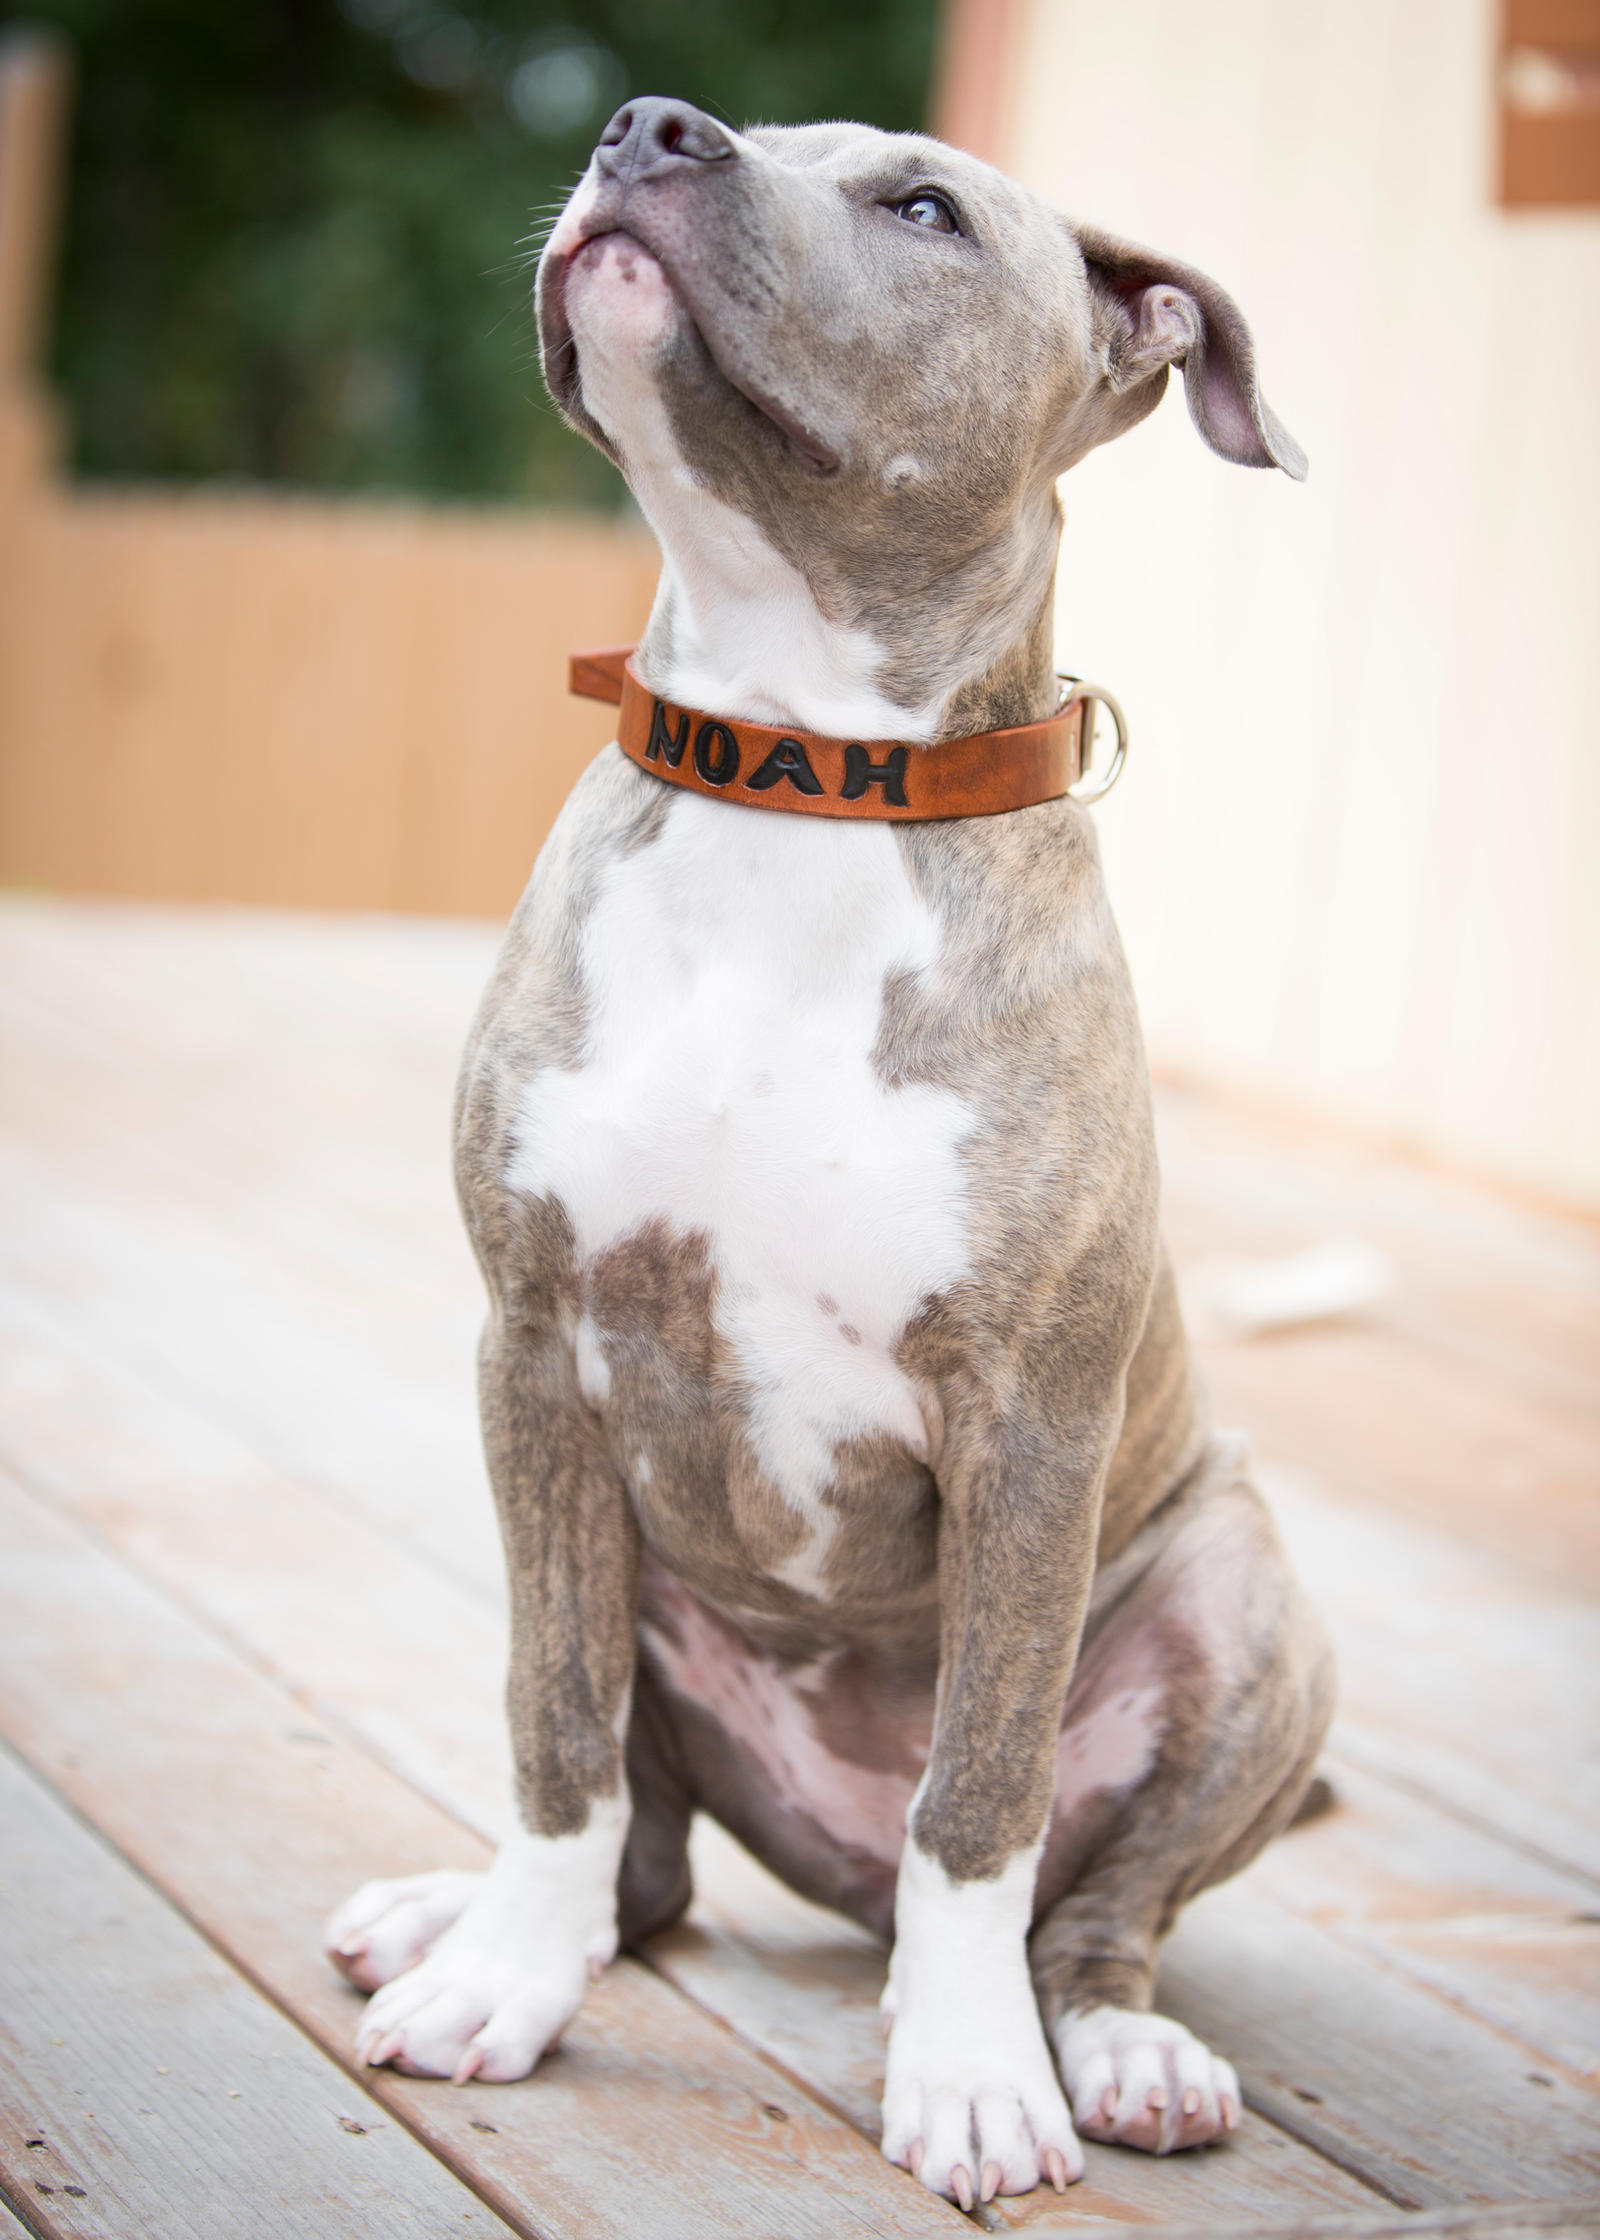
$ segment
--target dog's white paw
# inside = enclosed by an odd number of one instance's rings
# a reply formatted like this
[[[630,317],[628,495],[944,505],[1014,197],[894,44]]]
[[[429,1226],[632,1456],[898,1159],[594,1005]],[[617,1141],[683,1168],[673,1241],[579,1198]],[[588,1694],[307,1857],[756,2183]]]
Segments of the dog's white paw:
[[[367,2007],[356,2041],[357,2057],[372,2067],[392,2064],[408,2074],[507,2082],[527,2076],[581,2007],[591,1968],[583,1951],[544,1946],[536,1923],[508,1936],[499,1908],[485,1907],[489,1920],[478,1920],[471,1905],[424,1959],[376,1993]]]
[[[1217,2142],[1237,2127],[1242,2100],[1233,2066],[1213,2053],[1181,2024],[1156,2014],[1103,2006],[1066,2016],[1055,2026],[1058,2061],[1079,2131],[1087,2138],[1162,2154]]]
[[[447,1928],[454,1923],[485,1879],[481,1874],[442,1870],[405,1878],[374,1880],[362,1885],[332,1916],[323,1935],[327,1957],[358,1989],[375,1991],[415,1965]]]
[[[980,1991],[977,2011],[948,2015],[929,2027],[911,2014],[898,2016],[891,2027],[883,2107],[883,2152],[889,2160],[911,2170],[924,2185],[970,2209],[975,2199],[1027,2192],[1046,2182],[1059,2191],[1082,2174],[1083,2158],[1036,2014],[1019,2016],[1020,2029],[996,2028],[993,2014],[984,2010]]]
[[[1083,2159],[1049,2051],[1027,1966],[1025,1939],[1038,1853],[1023,1852],[995,1879],[957,1884],[912,1840],[902,1854],[897,1895],[897,1937],[883,2004],[890,2023],[883,2107],[883,2152],[890,2161],[910,2169],[924,2185],[970,2209],[975,2199],[1030,2191],[1043,2181],[1061,2190],[1082,2173]]]
[[[413,1960],[374,1993],[357,2034],[356,2053],[369,2066],[395,2065],[410,2074],[505,2082],[526,2076],[579,2010],[590,1976],[599,1974],[616,1952],[616,1877],[629,1813],[625,1795],[595,1802],[583,1830],[554,1838],[516,1830],[505,1838],[487,1875],[441,1875],[366,1887],[337,1915],[329,1933],[339,1959],[371,1970],[410,1947]]]

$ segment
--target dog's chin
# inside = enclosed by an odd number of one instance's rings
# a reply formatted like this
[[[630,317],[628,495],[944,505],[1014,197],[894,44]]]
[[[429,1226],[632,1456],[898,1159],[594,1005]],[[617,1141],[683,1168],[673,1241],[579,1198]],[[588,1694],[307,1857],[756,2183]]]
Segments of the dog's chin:
[[[560,319],[575,347],[567,352],[574,384],[583,355],[602,354],[613,361],[648,361],[668,342],[688,315],[663,266],[647,249],[625,233],[611,232],[587,240],[567,259],[558,280]]]
[[[776,432],[786,453],[811,474],[834,473],[838,457],[793,413],[761,386],[729,366],[697,322],[664,264],[630,233],[611,231],[587,239],[551,273],[540,277],[540,310],[547,381],[559,406],[571,416],[584,404],[583,364],[649,371],[663,363],[675,339],[692,335],[711,373]]]

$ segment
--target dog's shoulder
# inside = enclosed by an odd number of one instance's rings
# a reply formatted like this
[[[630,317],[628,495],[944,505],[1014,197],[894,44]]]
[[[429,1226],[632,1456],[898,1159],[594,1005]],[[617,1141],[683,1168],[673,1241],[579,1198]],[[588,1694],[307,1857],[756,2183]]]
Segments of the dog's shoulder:
[[[887,988],[878,1062],[890,1079],[911,1080],[932,1071],[987,1100],[1034,1096],[1062,1108],[1063,1091],[1075,1105],[1098,1090],[1120,1102],[1144,1099],[1142,1048],[1130,975],[1109,902],[1091,818],[1077,803],[1064,798],[1011,814],[902,827],[896,832],[913,884],[937,926],[937,967]]]
[[[1011,815],[905,830],[897,835],[939,929],[936,970],[887,988],[876,1061],[890,1083],[935,1082],[959,1098],[971,1117],[962,1153],[969,1182],[965,1217],[973,1281],[930,1311],[915,1347],[931,1364],[953,1331],[958,1352],[1002,1358],[1026,1330],[1034,1379],[1070,1412],[1087,1381],[1114,1386],[1146,1314],[1156,1264],[1159,1193],[1149,1081],[1131,979],[1107,897],[1092,821],[1077,803],[1064,799]]]

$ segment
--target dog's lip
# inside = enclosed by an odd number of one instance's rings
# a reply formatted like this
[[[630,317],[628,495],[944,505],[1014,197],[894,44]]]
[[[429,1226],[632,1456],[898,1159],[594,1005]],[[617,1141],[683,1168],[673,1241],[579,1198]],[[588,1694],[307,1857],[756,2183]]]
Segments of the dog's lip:
[[[577,390],[576,348],[565,306],[565,288],[575,262],[592,244],[613,235],[625,235],[661,266],[723,379],[777,429],[803,464],[817,474],[832,474],[840,464],[839,456],[773,396],[728,365],[697,319],[668,257],[630,228],[619,224],[599,224],[585,230],[562,259],[545,307],[554,330],[554,349],[547,351],[553,387],[558,385],[562,402],[572,402]]]

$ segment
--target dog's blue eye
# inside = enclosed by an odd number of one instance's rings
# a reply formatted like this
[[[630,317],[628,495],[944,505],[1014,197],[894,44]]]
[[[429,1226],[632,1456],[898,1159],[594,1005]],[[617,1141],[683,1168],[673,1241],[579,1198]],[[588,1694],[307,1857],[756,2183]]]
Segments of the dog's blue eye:
[[[894,207],[897,215],[910,223],[949,234],[960,233],[952,206],[941,195],[925,191]]]

